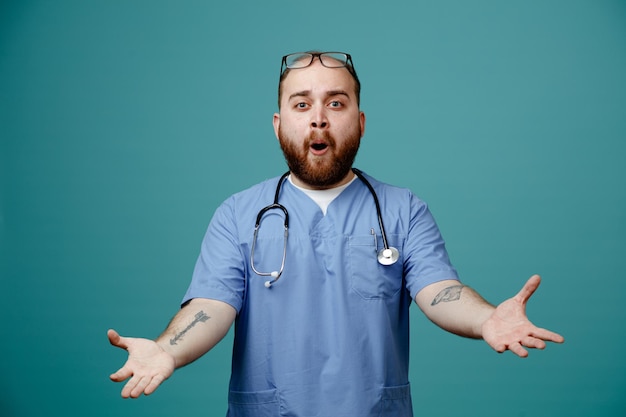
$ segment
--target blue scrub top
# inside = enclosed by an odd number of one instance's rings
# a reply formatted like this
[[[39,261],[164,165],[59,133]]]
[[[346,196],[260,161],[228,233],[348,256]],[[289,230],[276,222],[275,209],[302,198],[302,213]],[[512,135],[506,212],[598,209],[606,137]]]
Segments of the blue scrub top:
[[[263,284],[269,279],[255,274],[249,264],[255,222],[258,212],[273,201],[278,178],[271,179],[230,197],[216,211],[206,233],[190,286],[182,302],[195,298],[215,299],[231,304],[237,311],[228,416],[411,416],[412,411],[408,374],[409,352],[409,307],[416,294],[427,285],[444,279],[457,279],[457,275],[449,260],[442,237],[426,205],[408,190],[381,183],[366,175],[378,195],[389,243],[400,251],[400,260],[392,266],[378,264],[376,253],[383,245],[373,197],[361,180],[355,180],[330,204],[325,216],[314,201],[286,180],[281,188],[279,202],[289,210],[289,232],[284,273],[269,290]],[[255,267],[264,273],[278,270],[282,260],[284,232],[284,216],[281,210],[270,210],[263,217],[255,250]]]

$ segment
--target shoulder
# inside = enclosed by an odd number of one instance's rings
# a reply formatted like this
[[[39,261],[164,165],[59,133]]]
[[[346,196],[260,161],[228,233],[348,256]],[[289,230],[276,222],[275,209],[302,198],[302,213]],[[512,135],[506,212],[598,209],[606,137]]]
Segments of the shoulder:
[[[250,216],[250,213],[257,213],[263,207],[267,206],[273,202],[274,197],[280,176],[277,176],[263,181],[248,188],[240,191],[233,194],[221,203],[215,212],[215,215],[231,217],[237,219],[246,216]]]
[[[254,205],[257,200],[263,202],[265,206],[272,202],[280,176],[277,176],[258,183],[248,188],[235,193],[225,200],[223,204],[231,205],[233,204],[238,205],[242,204],[249,205]],[[268,202],[268,195],[270,199]]]
[[[260,210],[273,202],[275,191],[280,177],[275,177],[263,181],[243,190],[231,195],[219,205],[213,214],[210,224],[213,228],[232,230],[238,230],[241,228],[247,230],[254,227],[254,223],[257,215]]]
[[[397,202],[400,204],[409,204],[417,206],[426,206],[426,203],[414,193],[411,189],[390,184],[379,180],[366,173],[361,171],[361,173],[365,179],[369,182],[381,201],[384,200],[390,203]]]

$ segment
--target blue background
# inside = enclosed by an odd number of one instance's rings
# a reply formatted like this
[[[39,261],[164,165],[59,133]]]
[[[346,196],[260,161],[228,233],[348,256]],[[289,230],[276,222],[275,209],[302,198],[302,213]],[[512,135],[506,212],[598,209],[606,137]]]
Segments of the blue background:
[[[151,397],[125,401],[107,376],[122,365],[126,354],[108,345],[105,331],[112,326],[125,335],[157,337],[175,312],[189,281],[204,231],[216,206],[232,193],[285,171],[286,166],[271,127],[281,55],[310,48],[351,52],[363,84],[362,107],[369,119],[357,166],[384,181],[408,187],[429,203],[443,231],[452,259],[464,280],[495,304],[515,294],[530,274],[539,273],[545,278],[527,313],[538,324],[562,333],[567,342],[521,360],[508,353],[498,355],[482,342],[458,338],[437,329],[413,307],[411,380],[417,416],[622,416],[626,414],[626,325],[624,260],[626,252],[626,1],[327,1],[4,1],[0,2],[0,309],[2,328],[0,388],[1,416],[83,415],[96,416],[165,416],[197,413],[210,416],[225,415],[232,335],[194,364],[180,370]]]

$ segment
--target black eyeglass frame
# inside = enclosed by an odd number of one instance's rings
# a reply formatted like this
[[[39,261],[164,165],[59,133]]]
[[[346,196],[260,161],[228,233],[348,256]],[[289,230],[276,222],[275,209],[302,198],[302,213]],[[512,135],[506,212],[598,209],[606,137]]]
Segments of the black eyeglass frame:
[[[315,58],[319,58],[320,62],[324,67],[331,68],[345,68],[356,78],[357,78],[352,59],[350,54],[343,52],[329,51],[327,52],[301,52],[288,54],[282,57],[280,74],[281,78],[287,70],[299,69],[306,68],[312,64]],[[298,56],[305,58],[307,55],[310,56],[310,60],[307,65],[292,67],[287,64],[289,57]],[[345,60],[338,60],[343,65],[333,66],[326,65],[323,58],[326,57],[337,61],[336,55],[341,55],[345,56]],[[300,59],[295,62],[301,62]]]

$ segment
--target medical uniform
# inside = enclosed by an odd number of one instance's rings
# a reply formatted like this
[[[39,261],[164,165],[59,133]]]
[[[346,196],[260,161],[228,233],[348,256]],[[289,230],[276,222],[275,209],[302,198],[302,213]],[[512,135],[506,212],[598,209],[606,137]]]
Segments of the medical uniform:
[[[378,263],[376,253],[383,245],[373,197],[361,180],[355,180],[329,205],[325,216],[314,201],[287,180],[282,185],[279,201],[289,211],[289,231],[284,271],[279,280],[268,289],[264,284],[269,278],[256,275],[249,264],[254,226],[258,212],[273,201],[278,178],[271,179],[230,197],[216,211],[205,236],[191,283],[182,303],[194,298],[216,299],[231,305],[237,310],[228,417],[318,416],[347,417],[386,416],[412,416],[412,409],[408,376],[409,352],[409,307],[416,294],[425,286],[441,280],[458,278],[449,261],[443,239],[426,205],[408,190],[384,184],[366,175],[378,195],[389,244],[400,251],[400,260],[386,267]],[[264,214],[255,249],[254,262],[257,271],[270,272],[280,269],[283,254],[284,216],[281,210],[271,210]]]

